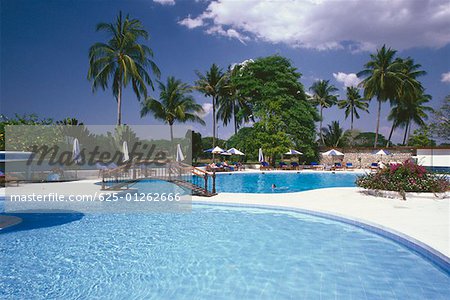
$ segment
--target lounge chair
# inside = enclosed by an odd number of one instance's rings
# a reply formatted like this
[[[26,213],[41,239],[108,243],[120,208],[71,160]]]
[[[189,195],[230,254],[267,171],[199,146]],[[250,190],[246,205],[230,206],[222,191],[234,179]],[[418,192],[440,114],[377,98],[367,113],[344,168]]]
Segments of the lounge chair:
[[[294,170],[298,170],[300,169],[300,165],[296,162],[291,162],[291,169]]]
[[[265,162],[261,162],[260,169],[261,170],[271,170],[271,168],[269,164],[270,163]]]
[[[372,163],[370,166],[370,170],[373,172],[377,172],[379,170],[379,166],[378,163]]]
[[[311,163],[312,169],[317,170],[323,170],[324,168],[324,166],[319,164],[318,162],[313,162]]]
[[[354,170],[354,167],[352,163],[351,162],[347,162],[346,165],[346,169],[349,170]]]
[[[334,170],[343,170],[343,168],[342,163],[338,162],[334,164]]]
[[[277,169],[288,170],[290,169],[290,166],[286,163],[282,161],[279,163],[279,168]]]

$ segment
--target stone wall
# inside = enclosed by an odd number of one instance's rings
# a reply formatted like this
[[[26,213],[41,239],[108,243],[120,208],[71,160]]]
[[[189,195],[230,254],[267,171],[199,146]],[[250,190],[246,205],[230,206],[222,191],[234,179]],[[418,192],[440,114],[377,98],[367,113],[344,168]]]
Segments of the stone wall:
[[[350,162],[357,168],[365,168],[369,167],[372,163],[380,161],[387,165],[390,162],[402,162],[409,159],[413,156],[413,149],[389,150],[391,154],[387,156],[373,155],[373,149],[348,149],[347,151],[344,149],[337,149],[341,152],[344,153],[344,157],[334,157],[334,162],[342,162],[345,166],[345,163]],[[320,163],[326,165],[333,165],[333,157],[321,155],[320,159]]]

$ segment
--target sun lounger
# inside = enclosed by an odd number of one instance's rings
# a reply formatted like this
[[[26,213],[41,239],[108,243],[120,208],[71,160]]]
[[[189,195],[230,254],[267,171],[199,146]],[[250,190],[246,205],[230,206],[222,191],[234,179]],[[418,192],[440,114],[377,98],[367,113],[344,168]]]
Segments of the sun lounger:
[[[334,170],[343,170],[343,167],[341,163],[335,163],[334,166]]]
[[[346,165],[346,169],[349,170],[354,170],[354,167],[352,163],[351,162],[347,162]]]
[[[285,170],[289,170],[290,168],[290,167],[287,163],[283,162],[280,162],[279,165],[278,169]]]
[[[299,164],[296,162],[291,162],[291,169],[294,170],[299,170],[300,168]]]
[[[323,170],[324,168],[324,166],[319,164],[320,163],[314,162],[312,162],[311,165],[312,169],[317,170]]]
[[[378,171],[379,170],[379,166],[378,163],[372,163],[370,166],[370,170],[374,172]]]
[[[271,168],[269,164],[270,163],[265,162],[261,162],[260,169],[261,170],[271,170]]]

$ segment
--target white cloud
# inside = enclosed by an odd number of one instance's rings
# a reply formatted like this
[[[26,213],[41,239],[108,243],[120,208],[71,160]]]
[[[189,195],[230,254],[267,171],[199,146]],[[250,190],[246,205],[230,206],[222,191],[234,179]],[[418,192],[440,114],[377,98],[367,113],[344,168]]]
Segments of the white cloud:
[[[309,48],[321,50],[332,49],[348,49],[352,51],[372,50],[384,43],[399,50],[415,47],[442,47],[450,42],[450,2],[446,0],[414,1],[408,0],[384,0],[370,1],[348,0],[289,0],[284,1],[262,0],[256,1],[216,0],[209,3],[207,8],[201,14],[194,18],[188,17],[178,23],[189,28],[202,27],[207,34],[216,34],[238,39],[242,42],[252,39],[274,43],[282,43],[295,47]]]
[[[202,106],[203,109],[203,113],[201,115],[203,118],[208,115],[212,112],[213,107],[212,103],[203,103]]]
[[[337,72],[339,73],[333,73],[334,78],[339,82],[343,83],[345,87],[352,87],[350,86],[356,87],[361,81],[357,76],[355,73],[351,73],[347,74],[342,72]]]
[[[445,73],[441,74],[441,82],[448,83],[450,83],[450,72]]]
[[[175,0],[153,0],[153,2],[163,5],[175,5]]]
[[[200,18],[191,18],[189,15],[188,17],[178,22],[178,24],[183,25],[191,29],[198,27],[203,26],[203,20]]]

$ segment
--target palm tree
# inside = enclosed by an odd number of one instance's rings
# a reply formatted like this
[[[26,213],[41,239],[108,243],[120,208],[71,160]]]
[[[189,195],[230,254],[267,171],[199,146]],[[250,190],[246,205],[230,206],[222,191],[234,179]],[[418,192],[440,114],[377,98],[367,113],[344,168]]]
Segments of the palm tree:
[[[220,98],[223,96],[224,92],[225,75],[223,71],[214,63],[204,75],[197,71],[196,72],[198,79],[195,84],[197,84],[195,88],[201,92],[206,96],[212,98],[213,112],[213,148],[215,147],[216,133],[216,108],[218,104]]]
[[[347,90],[347,99],[341,100],[338,103],[338,107],[341,109],[345,109],[345,118],[347,119],[350,114],[351,118],[351,125],[350,130],[353,131],[354,116],[358,119],[360,118],[358,111],[358,109],[363,111],[368,112],[368,104],[366,99],[362,98],[359,93],[359,89],[355,87],[347,87],[346,92]]]
[[[320,106],[320,122],[319,126],[320,130],[320,139],[324,145],[324,140],[322,132],[323,112],[323,108],[328,108],[334,105],[337,101],[337,97],[338,96],[331,94],[339,90],[334,86],[329,84],[329,80],[320,80],[313,83],[313,85],[308,89],[314,93],[310,98],[316,106]]]
[[[420,98],[424,97],[424,89],[421,83],[417,78],[426,74],[426,71],[420,70],[421,66],[420,64],[415,64],[413,59],[409,58],[405,59],[398,58],[396,61],[400,64],[400,71],[401,83],[396,97],[390,104],[394,106],[387,119],[393,122],[387,144],[388,148],[394,130],[398,127],[404,127],[410,118],[407,107],[416,102]]]
[[[158,82],[160,92],[159,101],[151,97],[146,98],[141,107],[141,118],[152,112],[155,118],[162,120],[170,126],[170,134],[172,144],[173,142],[173,124],[176,122],[184,123],[188,121],[197,122],[205,126],[205,122],[197,115],[203,112],[202,106],[196,103],[191,94],[192,89],[187,84],[180,81],[171,76],[167,78],[167,83]]]
[[[241,70],[241,65],[235,65],[232,69],[231,66],[225,75],[224,81],[222,97],[219,97],[218,105],[219,107],[217,113],[217,121],[221,119],[223,123],[226,127],[231,121],[233,118],[234,126],[234,131],[236,135],[236,133],[242,123],[250,121],[252,113],[252,109],[250,104],[244,98],[240,96],[239,90],[233,82],[233,78],[239,75]]]
[[[400,61],[394,59],[396,51],[383,45],[382,49],[378,49],[376,54],[370,54],[371,60],[364,65],[365,69],[357,74],[358,77],[367,76],[360,84],[364,89],[364,97],[367,99],[377,98],[378,104],[377,122],[374,147],[377,147],[382,103],[388,100],[394,101],[395,97],[396,97],[401,83],[400,68],[402,64]]]
[[[144,29],[140,21],[136,19],[131,19],[128,15],[123,19],[121,11],[114,23],[99,23],[97,26],[97,31],[103,31],[109,34],[110,38],[106,43],[98,42],[91,46],[89,52],[89,61],[88,80],[92,81],[92,90],[95,91],[100,87],[105,91],[111,83],[114,96],[117,102],[117,123],[119,126],[122,122],[121,112],[122,98],[122,90],[130,84],[139,101],[141,97],[147,98],[147,84],[154,90],[153,83],[147,70],[150,67],[155,75],[159,78],[160,72],[157,66],[151,59],[153,56],[153,51],[147,46],[138,42],[139,38],[148,39],[149,35]]]
[[[337,121],[331,121],[333,122],[320,130],[323,132],[324,140],[324,145],[328,146],[329,147],[334,147],[343,146],[344,142],[344,131],[342,127],[341,129],[339,122]]]

